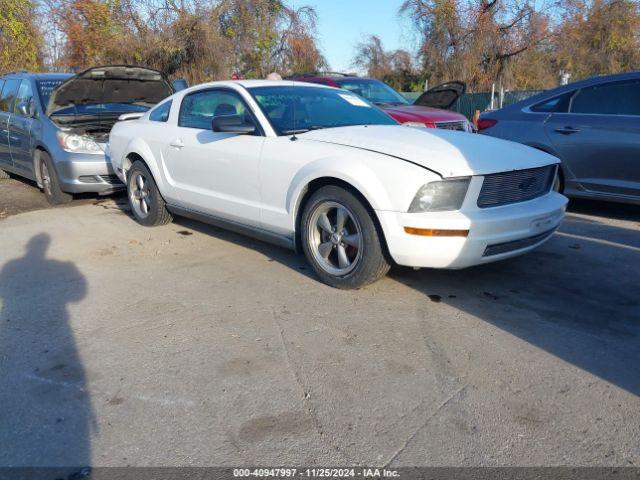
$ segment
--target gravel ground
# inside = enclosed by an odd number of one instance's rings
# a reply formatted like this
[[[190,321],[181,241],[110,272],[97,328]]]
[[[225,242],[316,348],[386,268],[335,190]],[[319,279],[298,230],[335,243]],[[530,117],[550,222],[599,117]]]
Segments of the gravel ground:
[[[558,234],[538,250],[520,258],[460,271],[394,269],[386,279],[361,291],[341,292],[319,283],[306,266],[303,256],[184,219],[157,229],[145,229],[134,223],[117,203],[95,197],[72,203],[73,208],[56,208],[11,215],[18,210],[43,209],[41,194],[25,183],[0,181],[0,211],[12,216],[0,220],[0,446],[0,465],[342,465],[640,465],[640,212],[637,207],[576,203]]]

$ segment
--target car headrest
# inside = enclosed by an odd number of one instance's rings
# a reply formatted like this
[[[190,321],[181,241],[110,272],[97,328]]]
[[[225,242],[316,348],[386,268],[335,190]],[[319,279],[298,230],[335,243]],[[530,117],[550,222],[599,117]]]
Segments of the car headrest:
[[[233,105],[222,103],[224,104],[219,104],[216,108],[214,114],[214,116],[219,116],[236,115],[237,113],[236,109]]]

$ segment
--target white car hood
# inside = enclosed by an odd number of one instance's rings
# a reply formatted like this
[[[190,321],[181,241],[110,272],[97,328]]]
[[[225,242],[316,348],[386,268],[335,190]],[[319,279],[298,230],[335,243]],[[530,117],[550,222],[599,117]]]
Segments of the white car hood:
[[[329,143],[368,150],[395,157],[420,165],[445,177],[452,177],[478,175],[531,168],[557,163],[558,159],[548,154],[520,144],[487,136],[461,132],[434,129],[407,127],[398,125],[354,126],[324,129],[312,131],[299,135],[299,139]]]

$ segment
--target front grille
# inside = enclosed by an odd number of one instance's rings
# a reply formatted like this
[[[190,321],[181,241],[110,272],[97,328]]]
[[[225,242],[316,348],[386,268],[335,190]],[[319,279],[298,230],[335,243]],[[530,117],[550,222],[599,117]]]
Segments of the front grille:
[[[105,182],[112,185],[118,185],[122,183],[117,175],[100,175],[100,178]]]
[[[556,164],[543,167],[485,175],[482,187],[477,202],[478,207],[485,208],[510,204],[530,200],[542,196],[551,190],[556,171]]]
[[[445,122],[435,122],[435,127],[441,129],[454,130],[467,131],[467,125],[465,121],[449,121]]]
[[[555,228],[534,236],[512,241],[487,246],[483,254],[484,257],[506,253],[518,250],[532,246],[546,239],[555,232]]]

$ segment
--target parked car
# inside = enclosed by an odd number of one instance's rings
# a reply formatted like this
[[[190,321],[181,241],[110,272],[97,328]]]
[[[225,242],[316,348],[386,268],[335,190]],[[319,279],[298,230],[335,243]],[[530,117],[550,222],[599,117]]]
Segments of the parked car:
[[[482,114],[478,123],[479,133],[522,143],[552,154],[561,160],[561,172],[556,188],[570,197],[579,197],[640,204],[640,72],[595,77],[563,86],[540,94],[497,111]]]
[[[177,93],[136,120],[116,123],[110,134],[110,152],[115,171],[127,186],[129,202],[136,221],[148,226],[170,223],[173,214],[190,217],[303,251],[318,276],[329,285],[350,289],[368,284],[385,275],[391,262],[414,267],[461,268],[519,255],[541,245],[555,230],[563,218],[567,198],[550,190],[557,170],[557,158],[515,143],[454,131],[420,128],[406,128],[354,93],[320,85],[259,80],[209,82]]]
[[[386,83],[376,79],[358,77],[354,75],[328,72],[330,73],[312,73],[290,77],[289,79],[326,85],[351,91],[379,107],[392,117],[405,126],[424,126],[428,128],[439,128],[471,132],[474,128],[464,115],[449,110],[455,102],[466,90],[466,85],[461,82],[451,82],[439,85],[423,93],[412,103]]]
[[[174,93],[172,86],[160,72],[140,67],[122,66],[104,66],[89,69],[77,75],[52,73],[36,74],[24,72],[14,72],[0,77],[0,175],[6,178],[8,172],[36,181],[50,203],[55,204],[71,201],[73,193],[94,192],[106,195],[124,187],[104,156],[109,132],[121,114],[136,112],[144,112],[161,100]]]

